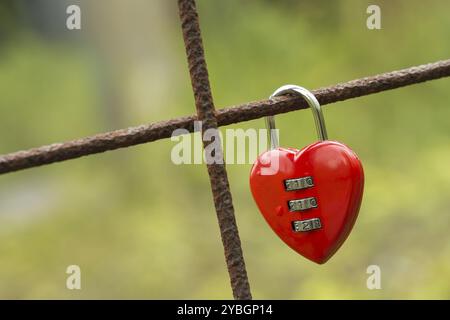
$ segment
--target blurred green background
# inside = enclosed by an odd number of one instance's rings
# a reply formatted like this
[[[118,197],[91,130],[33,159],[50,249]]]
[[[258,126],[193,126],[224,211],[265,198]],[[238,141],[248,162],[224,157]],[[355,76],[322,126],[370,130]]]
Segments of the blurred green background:
[[[0,298],[157,298],[232,298],[206,168],[202,165],[173,165],[169,153],[176,142],[162,141],[11,174],[0,176]],[[352,147],[363,161],[366,179],[365,193],[359,218],[347,242],[329,262],[321,267],[302,258],[282,243],[265,223],[252,199],[248,185],[249,165],[227,165],[240,234],[254,299],[450,298],[450,89],[450,79],[443,79],[326,106],[324,110],[329,136]],[[157,0],[107,1],[3,0],[0,9],[0,154],[194,113],[194,106],[175,1]],[[274,89],[287,82],[315,88],[450,57],[450,3],[444,0],[422,1],[293,1],[215,1],[197,0],[216,108],[266,98]],[[301,111],[276,117],[283,145],[301,148],[316,139],[311,112]],[[82,31],[66,30],[66,6],[80,3],[82,11]],[[66,268],[73,263],[82,269],[82,290],[66,290]],[[382,12],[382,30],[366,29],[367,5],[379,4]],[[382,290],[368,290],[366,268],[372,264],[380,265]],[[234,125],[229,128],[264,128],[262,119]]]

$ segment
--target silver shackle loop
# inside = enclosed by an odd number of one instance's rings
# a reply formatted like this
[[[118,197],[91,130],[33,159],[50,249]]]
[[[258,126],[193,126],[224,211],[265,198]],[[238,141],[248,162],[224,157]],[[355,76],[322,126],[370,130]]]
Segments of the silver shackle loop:
[[[324,119],[321,108],[320,104],[314,95],[308,90],[302,87],[294,85],[284,85],[276,90],[269,98],[270,99],[275,97],[284,95],[288,94],[295,95],[299,95],[303,97],[306,101],[311,109],[313,113],[316,128],[319,140],[323,141],[328,139]],[[267,116],[266,119],[266,127],[268,131],[268,138],[269,144],[272,149],[279,147],[279,138],[276,129],[274,116]]]

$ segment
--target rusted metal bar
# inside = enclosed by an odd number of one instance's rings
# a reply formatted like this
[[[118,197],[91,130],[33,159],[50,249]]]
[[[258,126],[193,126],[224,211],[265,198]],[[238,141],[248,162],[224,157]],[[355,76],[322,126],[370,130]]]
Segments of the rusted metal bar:
[[[184,128],[191,132],[194,132],[193,123],[197,116],[190,116],[108,132],[85,138],[34,148],[29,150],[16,152],[0,156],[0,174],[11,172],[77,158],[88,155],[150,142],[170,137],[175,129]],[[415,84],[450,76],[450,59],[427,64],[350,81],[312,91],[319,101],[323,105]],[[262,100],[216,110],[218,126],[222,126],[260,118],[270,115],[274,115],[307,108],[306,103],[299,97],[279,97],[272,100]]]
[[[248,300],[252,298],[243,256],[242,248],[234,213],[232,198],[220,143],[203,139],[204,149],[211,143],[215,142],[215,159],[222,159],[221,163],[207,163],[207,167],[217,215],[229,275],[234,298],[242,300]],[[207,130],[218,130],[216,115],[208,75],[195,0],[178,0],[179,10],[187,57],[198,118],[202,123],[202,133]],[[217,134],[216,139],[221,139]]]

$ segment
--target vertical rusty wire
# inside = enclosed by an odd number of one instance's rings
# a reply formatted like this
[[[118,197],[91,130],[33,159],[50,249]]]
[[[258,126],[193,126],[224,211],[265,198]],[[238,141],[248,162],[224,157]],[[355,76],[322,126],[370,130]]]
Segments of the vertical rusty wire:
[[[222,160],[222,164],[219,163],[207,164],[214,201],[216,211],[222,239],[226,261],[230,278],[234,299],[252,299],[239,235],[234,213],[234,209],[226,170]],[[202,137],[204,131],[209,129],[218,130],[218,126],[208,75],[195,0],[178,0],[179,11],[191,79],[193,89],[195,98],[198,120],[202,121]],[[216,149],[215,159],[219,158],[223,160],[223,151]],[[203,144],[205,149],[212,141],[204,141]],[[220,142],[215,144],[220,146]]]

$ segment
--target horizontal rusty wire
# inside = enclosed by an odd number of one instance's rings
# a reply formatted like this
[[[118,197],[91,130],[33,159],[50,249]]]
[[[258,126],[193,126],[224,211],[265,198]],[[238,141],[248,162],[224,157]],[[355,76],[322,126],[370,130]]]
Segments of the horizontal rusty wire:
[[[196,116],[190,116],[103,133],[81,139],[34,148],[29,150],[16,152],[0,156],[0,174],[6,173],[77,158],[88,155],[150,142],[171,137],[173,130],[181,128],[193,133]],[[312,91],[319,101],[323,105],[380,92],[450,76],[450,59],[427,64],[350,81]],[[307,108],[307,104],[299,97],[288,96],[265,100],[257,101],[217,110],[216,115],[218,126],[222,126],[260,118],[270,115],[274,115]]]

